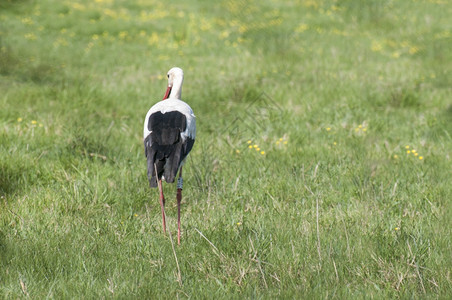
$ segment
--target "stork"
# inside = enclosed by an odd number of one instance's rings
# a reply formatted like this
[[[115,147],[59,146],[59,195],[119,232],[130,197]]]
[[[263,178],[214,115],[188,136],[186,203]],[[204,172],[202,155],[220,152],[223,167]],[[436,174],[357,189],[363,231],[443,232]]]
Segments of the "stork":
[[[179,176],[177,180],[177,193],[178,233],[177,238],[180,245],[180,207],[182,196],[183,181],[182,176],[182,167],[188,154],[191,150],[195,141],[196,127],[195,116],[191,107],[180,99],[183,80],[183,70],[176,66],[168,71],[167,75],[168,79],[168,86],[162,101],[158,102],[149,109],[145,118],[144,125],[144,142],[145,154],[147,158],[147,173],[151,189],[158,186],[163,226],[163,230],[166,234],[166,223],[164,207],[165,203],[162,184],[162,179],[169,183],[173,183],[179,171]]]

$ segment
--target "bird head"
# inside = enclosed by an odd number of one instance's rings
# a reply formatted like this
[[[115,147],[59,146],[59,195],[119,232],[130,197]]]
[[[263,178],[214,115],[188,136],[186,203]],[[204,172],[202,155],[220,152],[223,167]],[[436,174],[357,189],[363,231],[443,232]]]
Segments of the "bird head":
[[[177,67],[174,67],[169,70],[167,74],[168,80],[168,84],[166,92],[163,98],[163,100],[164,100],[171,96],[178,98],[180,98],[182,84],[183,82],[183,78],[184,74],[182,69]],[[171,92],[174,88],[174,92],[172,95]]]

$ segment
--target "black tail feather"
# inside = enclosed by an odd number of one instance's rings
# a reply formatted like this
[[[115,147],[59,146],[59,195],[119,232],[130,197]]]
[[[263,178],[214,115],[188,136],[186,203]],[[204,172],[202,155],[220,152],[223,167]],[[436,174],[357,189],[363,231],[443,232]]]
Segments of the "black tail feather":
[[[163,177],[167,183],[174,183],[181,161],[181,157],[183,144],[179,137],[177,142],[171,145],[160,145],[156,143],[151,143],[151,134],[145,141],[145,152],[147,159],[147,166],[148,170],[147,173],[150,185],[150,187],[157,187],[157,181]],[[176,136],[180,137],[180,133]],[[155,169],[157,169],[157,175]]]
[[[164,169],[164,175],[165,181],[169,183],[173,183],[177,174],[178,169],[180,164],[180,158],[182,145],[181,141],[176,144],[172,146],[174,146],[173,150],[168,158],[167,158]]]

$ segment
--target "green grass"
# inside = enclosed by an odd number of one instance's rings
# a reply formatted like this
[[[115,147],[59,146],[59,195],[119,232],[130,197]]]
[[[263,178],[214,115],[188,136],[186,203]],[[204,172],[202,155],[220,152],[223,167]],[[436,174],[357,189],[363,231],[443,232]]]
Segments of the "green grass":
[[[180,1],[162,4],[157,1],[22,1],[0,1],[0,298],[216,298],[404,298],[450,299],[452,292],[451,220],[452,76],[451,4],[446,1],[291,1],[224,1],[214,5],[204,1]],[[184,170],[185,185],[182,212],[182,245],[173,247],[171,237],[162,233],[158,192],[148,187],[142,140],[142,124],[147,110],[164,95],[166,72],[175,65],[185,69],[183,96],[197,114],[198,138]],[[174,240],[176,229],[175,186],[165,184],[168,222]]]

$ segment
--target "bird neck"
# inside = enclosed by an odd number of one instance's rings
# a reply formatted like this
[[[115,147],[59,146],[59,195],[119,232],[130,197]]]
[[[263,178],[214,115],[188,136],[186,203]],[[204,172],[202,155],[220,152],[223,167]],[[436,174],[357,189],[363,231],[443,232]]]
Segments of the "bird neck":
[[[183,78],[175,78],[173,84],[169,98],[181,99],[181,92],[182,88]]]

